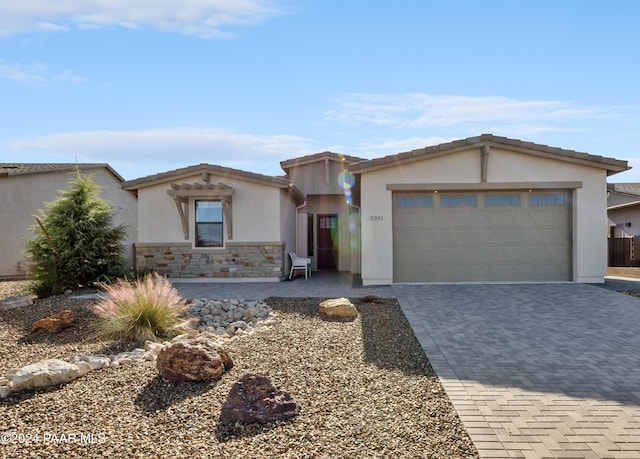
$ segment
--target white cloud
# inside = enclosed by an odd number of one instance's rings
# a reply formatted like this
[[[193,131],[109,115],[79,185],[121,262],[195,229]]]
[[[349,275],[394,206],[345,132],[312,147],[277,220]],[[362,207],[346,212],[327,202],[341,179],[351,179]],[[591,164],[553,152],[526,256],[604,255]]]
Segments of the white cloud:
[[[21,65],[23,64],[6,64],[0,60],[0,79],[6,79],[22,83],[39,85],[44,84],[50,81],[66,81],[74,83],[80,83],[85,81],[85,79],[75,74],[73,70],[66,69],[59,73],[53,73],[45,65],[41,64]]]
[[[78,0],[30,0],[0,2],[0,35],[7,35],[35,30],[56,31],[65,31],[72,28],[85,29],[108,27],[115,27],[136,29],[151,28],[166,31],[173,31],[208,38],[223,38],[233,36],[230,28],[255,24],[284,12],[274,4],[274,0]]]
[[[423,94],[410,93],[406,94],[377,94],[354,93],[345,95],[339,99],[337,108],[327,112],[326,117],[331,120],[349,124],[370,124],[400,128],[445,128],[466,126],[486,131],[486,126],[497,125],[499,130],[507,130],[513,134],[514,128],[520,132],[563,131],[573,131],[577,127],[563,125],[581,120],[608,119],[619,117],[618,113],[612,109],[595,107],[581,107],[570,101],[517,100],[505,97],[479,97]]]
[[[23,83],[34,84],[41,84],[46,82],[47,78],[32,68],[28,68],[24,66],[4,64],[0,60],[0,79],[6,79]]]
[[[270,173],[263,169],[267,163],[273,174],[283,173],[279,169],[279,161],[311,153],[313,149],[308,139],[290,135],[256,135],[244,134],[223,129],[182,127],[169,129],[150,129],[130,131],[85,131],[61,133],[17,139],[10,144],[11,150],[23,152],[40,152],[41,157],[46,156],[48,161],[60,160],[60,158],[77,156],[80,162],[107,162],[120,171],[138,169],[141,164],[152,166],[154,170],[145,173],[155,173],[194,164],[207,163],[262,173]],[[139,171],[132,174],[140,175]]]

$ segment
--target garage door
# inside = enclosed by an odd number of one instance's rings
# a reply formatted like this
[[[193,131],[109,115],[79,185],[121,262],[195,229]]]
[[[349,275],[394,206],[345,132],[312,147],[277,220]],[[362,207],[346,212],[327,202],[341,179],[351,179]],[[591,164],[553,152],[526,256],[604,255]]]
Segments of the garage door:
[[[427,193],[393,192],[393,207],[394,282],[515,281],[547,281],[572,280],[571,215],[570,191],[529,192],[525,191],[501,192]]]

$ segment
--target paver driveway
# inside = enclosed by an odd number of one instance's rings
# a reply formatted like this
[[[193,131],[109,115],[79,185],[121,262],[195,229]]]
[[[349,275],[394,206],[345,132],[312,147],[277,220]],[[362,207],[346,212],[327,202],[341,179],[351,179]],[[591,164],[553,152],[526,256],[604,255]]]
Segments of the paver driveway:
[[[357,297],[372,294],[385,297],[397,297],[414,331],[482,457],[557,457],[640,458],[640,299],[590,285],[578,284],[533,284],[399,285],[363,288],[352,284],[351,277],[343,274],[326,276],[315,274],[310,280],[299,279],[292,282],[240,284],[179,284],[178,288],[184,296],[263,298],[270,296],[337,297]]]
[[[396,285],[392,288],[424,349],[482,457],[585,457],[640,458],[640,299],[590,285],[576,284],[468,285]]]

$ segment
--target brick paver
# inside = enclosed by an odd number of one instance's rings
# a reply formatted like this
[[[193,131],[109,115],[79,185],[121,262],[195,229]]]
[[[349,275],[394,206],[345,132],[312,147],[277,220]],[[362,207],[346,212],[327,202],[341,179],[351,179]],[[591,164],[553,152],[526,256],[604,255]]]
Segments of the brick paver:
[[[576,284],[468,285],[393,285],[393,289],[427,355],[482,457],[557,457],[640,458],[640,299],[588,285]]]
[[[583,458],[640,458],[640,299],[585,284],[530,284],[400,285],[358,288],[347,274],[327,275],[315,273],[312,278],[275,283],[250,283],[175,284],[184,296],[199,297],[262,299],[270,296],[309,297],[357,297],[370,294],[382,297],[396,297],[453,404],[483,458],[549,458],[560,457]]]

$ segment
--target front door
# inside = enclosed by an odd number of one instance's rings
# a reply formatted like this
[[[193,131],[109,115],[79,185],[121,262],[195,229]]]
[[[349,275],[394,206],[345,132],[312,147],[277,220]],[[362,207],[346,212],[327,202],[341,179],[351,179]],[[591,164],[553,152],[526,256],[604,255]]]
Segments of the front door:
[[[338,249],[338,214],[326,214],[324,215],[318,215],[317,224],[318,224],[317,237],[318,248],[317,261],[318,270],[331,270],[337,269]]]

